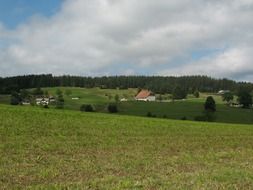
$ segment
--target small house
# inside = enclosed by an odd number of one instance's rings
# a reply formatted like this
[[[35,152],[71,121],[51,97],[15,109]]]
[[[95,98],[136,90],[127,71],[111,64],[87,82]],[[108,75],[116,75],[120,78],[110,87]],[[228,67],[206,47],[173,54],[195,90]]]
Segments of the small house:
[[[23,102],[22,100],[22,105],[31,105],[31,104],[29,100],[24,100]]]
[[[49,104],[49,98],[36,98],[36,104],[39,105],[44,105],[42,106],[47,105]]]
[[[229,90],[220,90],[218,93],[218,95],[223,95],[230,92]]]
[[[137,95],[135,98],[135,100],[140,101],[156,101],[156,98],[154,93],[148,90],[141,90]]]

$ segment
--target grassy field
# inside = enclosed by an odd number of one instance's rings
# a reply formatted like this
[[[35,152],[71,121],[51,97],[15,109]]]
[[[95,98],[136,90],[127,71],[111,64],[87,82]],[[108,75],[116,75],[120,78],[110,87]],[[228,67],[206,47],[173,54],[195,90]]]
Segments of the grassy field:
[[[63,92],[65,101],[65,107],[66,109],[79,110],[81,105],[84,104],[91,104],[95,106],[99,111],[104,111],[105,105],[109,103],[110,102],[114,102],[114,98],[116,94],[117,95],[121,98],[125,98],[124,97],[128,99],[133,100],[133,98],[137,92],[137,89],[129,89],[125,90],[113,89],[108,89],[92,88],[88,89],[80,88],[76,88],[61,87],[57,88],[44,88],[42,89],[48,91],[48,92],[53,95],[57,95],[56,94],[57,89],[59,89]],[[71,95],[67,96],[68,95],[65,95],[66,90],[70,90],[71,91]],[[71,98],[77,98],[78,96],[79,100],[74,100]]]
[[[221,97],[214,94],[201,93],[200,98],[195,98],[190,94],[185,101],[165,102],[139,102],[133,101],[134,97],[137,92],[137,89],[129,89],[125,90],[113,89],[107,89],[93,88],[89,89],[81,88],[76,88],[61,87],[57,88],[44,88],[44,90],[48,91],[50,95],[55,95],[58,88],[63,92],[65,101],[65,109],[76,110],[80,110],[80,106],[83,104],[92,104],[97,112],[107,112],[106,108],[108,103],[116,101],[114,99],[115,95],[119,95],[120,98],[126,98],[131,101],[125,102],[119,102],[118,104],[119,114],[124,115],[147,116],[147,113],[150,112],[158,118],[180,119],[194,120],[195,117],[203,115],[203,105],[206,99],[206,97],[212,95],[216,101],[217,107],[217,111],[215,114],[216,119],[214,120],[217,122],[234,123],[253,124],[253,109],[250,110],[238,108],[232,108],[228,106],[222,101]],[[0,102],[9,104],[9,96],[0,96]],[[65,95],[66,90],[71,90],[71,95]],[[76,98],[80,98],[78,100],[74,100],[71,98]]]
[[[119,114],[127,115],[146,116],[148,112],[150,112],[157,117],[162,118],[177,119],[182,120],[180,119],[185,118],[188,120],[194,120],[196,116],[203,115],[203,106],[204,102],[200,101],[199,102],[185,101],[180,101],[176,102],[171,102],[167,103],[151,102],[148,103],[144,102],[127,102],[119,103],[119,107],[120,111]],[[232,123],[236,123],[253,124],[253,110],[251,109],[233,108],[223,104],[217,104],[217,111],[214,116],[216,117],[215,121],[219,122]]]
[[[194,98],[191,94],[185,101],[165,102],[139,102],[133,101],[134,97],[137,92],[137,89],[118,90],[119,89],[106,89],[94,88],[90,89],[77,88],[67,88],[65,87],[61,88],[49,88],[43,89],[52,94],[56,94],[56,90],[61,89],[63,93],[68,89],[73,93],[69,96],[64,95],[65,101],[65,108],[70,109],[79,110],[81,104],[91,104],[95,107],[98,112],[107,112],[106,105],[110,102],[114,102],[114,96],[117,94],[121,98],[126,98],[131,101],[125,102],[119,102],[118,105],[119,110],[119,114],[124,115],[147,116],[147,113],[150,112],[154,115],[159,118],[180,119],[185,118],[188,120],[194,120],[196,116],[199,116],[203,114],[203,105],[207,97],[208,96],[212,95],[216,101],[217,107],[217,111],[215,115],[217,122],[234,123],[253,124],[253,110],[244,109],[238,108],[232,108],[226,105],[222,100],[221,96],[214,94],[201,93],[199,98]],[[73,97],[79,97],[79,100],[72,100]]]
[[[253,189],[253,125],[239,125],[168,120],[138,117],[113,115],[97,113],[84,113],[65,110],[43,109],[28,107],[15,107],[0,105],[0,189],[111,189],[208,189]]]

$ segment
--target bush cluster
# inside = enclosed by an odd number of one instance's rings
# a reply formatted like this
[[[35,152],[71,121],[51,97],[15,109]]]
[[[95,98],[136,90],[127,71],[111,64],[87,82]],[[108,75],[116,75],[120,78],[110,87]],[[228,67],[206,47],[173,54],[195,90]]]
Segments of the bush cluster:
[[[109,104],[107,108],[108,112],[111,113],[117,113],[118,111],[117,105],[115,104]]]
[[[89,105],[83,105],[80,107],[80,111],[87,112],[94,112],[94,109],[92,105],[88,104]]]

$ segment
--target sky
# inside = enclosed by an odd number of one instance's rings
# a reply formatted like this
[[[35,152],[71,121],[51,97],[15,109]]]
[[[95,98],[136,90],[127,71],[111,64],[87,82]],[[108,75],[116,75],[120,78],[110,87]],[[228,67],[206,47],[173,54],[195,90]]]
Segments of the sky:
[[[16,75],[50,73],[57,75],[67,74],[85,76],[120,75],[155,75],[170,76],[193,75],[207,75],[213,77],[247,81],[253,81],[253,0],[180,0],[174,1],[154,0],[37,0],[0,0],[0,77]]]

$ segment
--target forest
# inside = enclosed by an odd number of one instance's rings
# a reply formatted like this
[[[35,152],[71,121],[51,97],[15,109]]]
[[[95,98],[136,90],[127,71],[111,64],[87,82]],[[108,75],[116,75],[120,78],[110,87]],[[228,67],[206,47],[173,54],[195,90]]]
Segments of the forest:
[[[189,93],[192,93],[197,90],[203,92],[216,92],[220,90],[229,90],[235,93],[241,88],[246,88],[252,91],[253,87],[253,83],[241,82],[237,82],[232,80],[226,79],[217,79],[206,76],[182,76],[178,77],[170,76],[109,76],[95,77],[73,76],[66,75],[62,76],[54,76],[51,74],[43,74],[39,75],[27,75],[10,77],[0,78],[0,94],[9,94],[14,91],[19,91],[22,89],[26,89],[42,87],[80,87],[89,88],[98,87],[106,89],[113,89],[117,88],[121,89],[134,88],[143,88],[148,89],[156,93],[163,94],[168,93],[172,93],[175,88],[178,87],[182,88]]]

